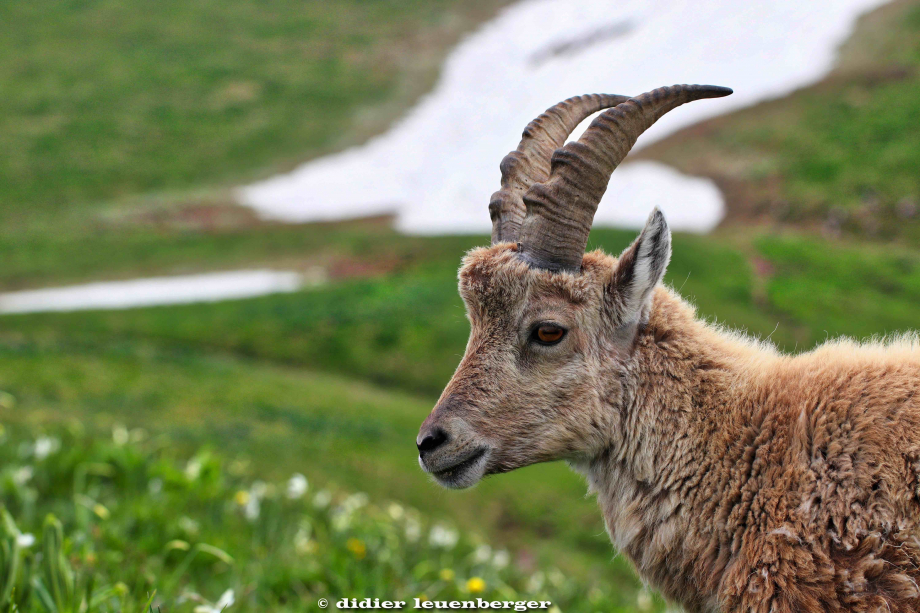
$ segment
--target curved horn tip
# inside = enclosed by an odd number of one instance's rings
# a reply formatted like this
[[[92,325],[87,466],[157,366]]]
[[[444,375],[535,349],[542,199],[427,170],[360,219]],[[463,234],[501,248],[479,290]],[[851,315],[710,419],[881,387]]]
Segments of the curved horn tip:
[[[706,97],[724,97],[733,94],[733,89],[728,87],[711,85],[696,85],[691,87],[700,91],[704,91],[709,95]]]

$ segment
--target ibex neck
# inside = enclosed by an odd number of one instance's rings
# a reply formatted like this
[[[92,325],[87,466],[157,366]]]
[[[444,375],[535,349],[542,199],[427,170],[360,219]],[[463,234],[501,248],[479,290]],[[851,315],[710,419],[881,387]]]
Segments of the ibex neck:
[[[610,446],[591,461],[586,471],[592,489],[596,491],[611,538],[618,549],[632,559],[642,575],[667,595],[680,601],[690,612],[711,610],[722,567],[714,556],[730,549],[729,535],[720,534],[718,516],[730,485],[714,481],[713,463],[726,461],[731,452],[719,448],[741,431],[742,425],[728,422],[728,403],[738,403],[738,383],[755,378],[759,362],[777,359],[769,350],[720,332],[697,319],[692,308],[666,289],[657,289],[648,324],[640,331],[633,355],[629,358],[622,407],[618,409]]]

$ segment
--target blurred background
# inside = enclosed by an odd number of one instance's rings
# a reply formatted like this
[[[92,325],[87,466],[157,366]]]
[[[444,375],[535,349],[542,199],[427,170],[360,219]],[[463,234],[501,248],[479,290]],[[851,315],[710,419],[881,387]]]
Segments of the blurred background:
[[[0,605],[57,611],[84,600],[88,610],[316,610],[320,597],[550,599],[562,610],[663,610],[667,607],[614,552],[584,483],[560,463],[530,467],[462,492],[441,491],[417,469],[414,436],[463,353],[469,327],[455,286],[462,253],[489,240],[488,196],[499,187],[498,164],[529,120],[565,96],[601,91],[634,95],[664,84],[700,82],[734,87],[733,97],[678,108],[645,136],[612,180],[588,246],[618,253],[654,205],[662,206],[677,231],[667,282],[696,304],[701,315],[797,352],[841,334],[861,338],[917,328],[920,283],[920,1],[751,2],[565,2],[561,0],[313,1],[309,2],[36,0],[0,4],[0,248],[0,492],[3,505]]]

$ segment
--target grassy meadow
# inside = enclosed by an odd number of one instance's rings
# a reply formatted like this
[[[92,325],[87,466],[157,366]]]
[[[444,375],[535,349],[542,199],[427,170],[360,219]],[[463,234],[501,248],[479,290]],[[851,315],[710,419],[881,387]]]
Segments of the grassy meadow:
[[[443,521],[433,521],[403,503],[328,487],[317,488],[299,472],[282,479],[266,480],[253,475],[253,464],[203,448],[188,456],[177,452],[171,438],[138,429],[114,428],[109,437],[88,437],[82,427],[75,422],[32,440],[18,428],[2,431],[0,486],[6,506],[0,508],[0,588],[4,611],[42,610],[55,612],[171,610],[216,613],[228,609],[243,611],[276,611],[323,610],[320,598],[335,602],[345,596],[375,595],[391,600],[510,600],[523,603],[553,602],[551,611],[630,610],[618,590],[596,588],[586,595],[581,584],[554,567],[527,572],[512,562],[510,553]],[[644,591],[639,601],[650,608],[654,598]]]
[[[536,466],[486,481],[472,491],[446,492],[430,482],[416,466],[414,435],[463,353],[469,328],[456,289],[456,270],[464,250],[489,242],[487,236],[415,237],[397,235],[385,219],[306,225],[266,224],[230,201],[229,187],[375,134],[430,85],[450,43],[505,2],[279,3],[264,11],[239,2],[162,3],[156,10],[128,10],[119,2],[13,4],[0,8],[16,35],[0,40],[0,69],[13,94],[0,101],[0,142],[15,155],[0,158],[0,291],[94,280],[265,266],[321,273],[327,282],[292,294],[188,306],[0,317],[0,502],[3,506],[0,563],[19,560],[16,571],[0,578],[1,610],[67,611],[84,600],[91,611],[220,610],[220,596],[233,589],[231,610],[315,610],[318,597],[465,598],[478,594],[516,600],[545,595],[563,610],[664,610],[611,547],[594,501],[585,498],[585,484],[561,464]],[[686,130],[643,152],[717,179],[729,198],[728,223],[709,236],[676,235],[667,280],[707,318],[770,340],[786,351],[802,351],[839,334],[866,338],[919,326],[920,252],[911,241],[919,227],[907,204],[918,196],[915,122],[920,4],[897,1],[863,19],[829,80],[793,95]],[[632,241],[634,232],[598,228],[588,246],[616,253]],[[866,76],[896,65],[904,76],[873,81]],[[309,483],[298,497],[288,493],[296,473]],[[875,225],[860,222],[867,210],[879,220]]]
[[[39,0],[27,3],[3,3],[0,19],[9,29],[0,42],[0,80],[8,85],[0,104],[0,191],[5,217],[31,216],[36,208],[58,211],[76,203],[84,207],[144,193],[222,185],[275,172],[315,155],[357,142],[383,129],[409,104],[430,88],[437,76],[441,59],[460,36],[506,3],[498,0],[412,2],[341,0],[279,1],[266,6],[239,1],[169,0],[153,3],[100,0],[91,2]]]

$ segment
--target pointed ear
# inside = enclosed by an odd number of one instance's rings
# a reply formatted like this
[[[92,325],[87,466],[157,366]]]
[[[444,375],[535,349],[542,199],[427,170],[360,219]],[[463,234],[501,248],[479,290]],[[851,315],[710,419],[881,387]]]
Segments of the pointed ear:
[[[613,275],[607,296],[616,326],[643,323],[647,320],[653,290],[663,277],[671,255],[671,234],[664,217],[660,210],[656,207],[652,212],[641,234],[620,256],[616,270]]]

